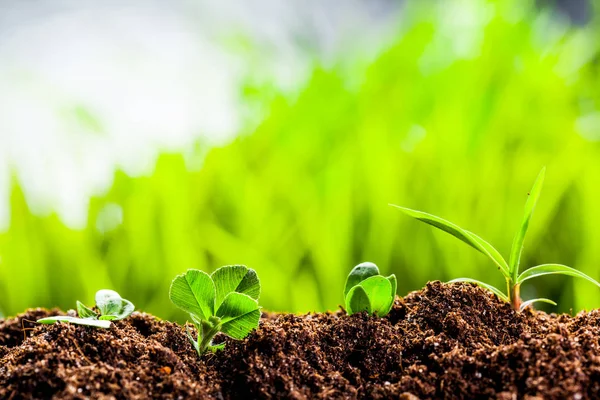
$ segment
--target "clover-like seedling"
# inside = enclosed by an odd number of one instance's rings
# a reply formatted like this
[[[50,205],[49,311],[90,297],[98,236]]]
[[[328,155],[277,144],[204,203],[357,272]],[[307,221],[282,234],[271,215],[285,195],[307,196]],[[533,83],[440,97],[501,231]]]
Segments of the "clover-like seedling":
[[[77,311],[79,317],[63,316],[56,316],[44,318],[37,320],[38,323],[47,324],[53,324],[57,322],[66,322],[74,324],[90,326],[102,328],[109,328],[111,325],[111,321],[121,320],[129,316],[135,309],[134,305],[129,300],[123,299],[116,291],[104,289],[98,291],[95,296],[95,300],[99,313],[90,308],[86,307],[83,303],[77,300]]]
[[[449,282],[470,282],[475,283],[493,292],[501,299],[508,302],[518,311],[536,302],[543,302],[556,305],[553,300],[542,298],[537,298],[522,302],[520,296],[520,287],[522,283],[530,279],[545,275],[558,274],[567,275],[582,278],[600,287],[600,283],[587,275],[573,268],[560,264],[544,264],[532,267],[519,274],[519,268],[524,239],[533,213],[540,194],[545,174],[545,167],[540,172],[528,196],[521,225],[514,238],[508,263],[493,246],[475,234],[439,217],[422,212],[394,205],[406,214],[423,222],[433,226],[450,234],[489,257],[493,261],[504,276],[507,283],[507,294],[488,284],[469,278],[461,278],[455,279]]]
[[[212,341],[215,335],[220,332],[225,334],[234,339],[240,340],[246,337],[250,332],[258,327],[261,313],[258,301],[260,294],[260,283],[257,275],[254,270],[241,265],[233,265],[219,268],[210,275],[200,270],[190,269],[184,274],[176,276],[171,285],[169,296],[171,300],[177,307],[190,314],[191,319],[198,333],[195,341],[188,329],[187,334],[199,355],[203,354],[208,350],[214,351],[224,348],[224,343],[214,345]]]
[[[344,291],[346,310],[349,315],[365,311],[370,315],[374,315],[382,317],[388,314],[392,307],[395,298],[397,287],[397,283],[396,276],[393,274],[387,277],[380,275],[378,267],[374,264],[369,262],[364,262],[354,267],[347,278]]]

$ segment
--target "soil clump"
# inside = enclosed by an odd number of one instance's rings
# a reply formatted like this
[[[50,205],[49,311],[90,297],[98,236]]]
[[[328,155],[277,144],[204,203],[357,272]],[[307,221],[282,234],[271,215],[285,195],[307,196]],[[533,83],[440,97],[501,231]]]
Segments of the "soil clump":
[[[56,315],[59,310],[32,309],[13,318],[0,321],[0,399],[135,399],[162,398],[166,399],[331,398],[367,399],[374,398],[487,398],[510,399],[516,398],[575,399],[600,398],[600,312],[596,310],[573,316],[548,314],[528,309],[519,313],[490,293],[472,284],[446,284],[432,281],[423,289],[397,299],[391,313],[382,319],[360,314],[348,316],[342,311],[302,315],[284,314],[264,314],[258,330],[241,342],[217,335],[217,341],[227,341],[226,350],[199,358],[186,336],[184,327],[138,312],[107,330],[66,324],[36,325],[29,322],[45,316]]]

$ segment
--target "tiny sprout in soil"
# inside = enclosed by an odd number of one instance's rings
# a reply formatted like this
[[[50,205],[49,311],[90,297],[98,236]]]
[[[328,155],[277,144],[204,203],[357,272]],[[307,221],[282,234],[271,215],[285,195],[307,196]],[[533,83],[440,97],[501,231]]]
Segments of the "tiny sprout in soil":
[[[493,292],[500,298],[510,303],[514,309],[522,309],[535,302],[544,302],[556,305],[553,300],[542,298],[537,298],[522,302],[520,296],[520,286],[524,281],[544,275],[557,274],[567,275],[585,279],[600,287],[597,281],[585,274],[573,268],[559,264],[545,264],[532,267],[519,274],[519,268],[524,239],[538,199],[540,194],[545,174],[545,167],[540,172],[528,196],[521,225],[514,238],[508,263],[492,245],[475,234],[439,217],[422,212],[394,205],[408,215],[448,233],[489,257],[497,266],[506,279],[507,287],[506,295],[500,290],[488,284],[469,278],[459,278],[451,281],[473,282]]]
[[[369,262],[365,262],[354,267],[347,278],[344,291],[346,310],[349,315],[364,311],[371,315],[376,315],[382,317],[388,314],[393,304],[396,293],[397,285],[396,276],[393,274],[387,277],[380,275],[378,268],[375,264]]]
[[[109,328],[111,325],[111,321],[121,320],[131,315],[135,308],[133,304],[128,300],[124,299],[116,292],[112,290],[103,289],[98,291],[95,296],[96,307],[100,311],[98,313],[92,309],[87,307],[79,301],[77,301],[77,311],[79,317],[65,316],[54,316],[40,319],[36,322],[44,324],[52,324],[58,321],[81,325],[85,325],[102,328]]]
[[[258,327],[261,314],[258,300],[260,293],[260,283],[257,275],[254,270],[241,265],[233,265],[219,268],[210,275],[200,270],[190,269],[185,274],[176,276],[171,285],[169,296],[172,302],[182,310],[188,312],[199,335],[195,341],[188,330],[188,336],[200,356],[207,350],[215,351],[223,348],[224,344],[213,345],[212,340],[217,333],[221,332],[235,339],[241,340]]]

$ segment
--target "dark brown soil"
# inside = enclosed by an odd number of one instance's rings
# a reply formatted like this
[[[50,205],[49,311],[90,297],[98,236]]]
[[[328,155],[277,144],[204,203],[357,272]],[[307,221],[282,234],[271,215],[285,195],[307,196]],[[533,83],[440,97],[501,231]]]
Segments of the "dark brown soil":
[[[373,318],[362,315],[347,316],[342,312],[303,315],[271,314],[264,316],[259,329],[243,341],[229,340],[225,351],[198,359],[181,326],[138,312],[107,330],[65,324],[38,326],[24,321],[55,313],[39,309],[0,322],[0,399],[63,398],[69,399],[228,398],[483,398],[514,399],[518,398],[573,399],[600,398],[600,311],[581,313],[575,317],[550,315],[528,310],[518,313],[486,291],[469,284],[444,284],[433,282],[423,289],[397,300],[392,312],[385,318]],[[35,328],[24,332],[22,326]]]

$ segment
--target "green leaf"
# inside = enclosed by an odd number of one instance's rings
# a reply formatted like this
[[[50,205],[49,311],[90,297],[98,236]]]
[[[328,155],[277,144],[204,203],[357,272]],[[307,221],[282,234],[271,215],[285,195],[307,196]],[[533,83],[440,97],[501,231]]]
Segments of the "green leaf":
[[[216,314],[222,321],[221,331],[234,339],[244,339],[250,332],[258,327],[261,314],[257,301],[248,295],[236,292],[230,292],[224,299]]]
[[[73,324],[95,327],[102,328],[110,328],[112,322],[108,321],[105,321],[89,319],[80,318],[67,316],[56,316],[44,318],[37,320],[37,323],[44,324],[53,324],[57,322],[65,322]]]
[[[117,320],[121,320],[129,316],[133,312],[135,308],[133,304],[128,300],[122,299],[121,307],[118,313],[102,315],[98,318],[101,320],[111,320],[109,321]]]
[[[221,344],[210,345],[209,344],[208,349],[213,352],[215,352],[223,350],[225,347],[225,343],[219,343]]]
[[[392,290],[392,286],[390,280],[382,276],[373,276],[359,283],[359,284],[365,291],[369,299],[372,313],[381,317],[386,315],[389,311],[393,302],[393,298],[391,294]]]
[[[372,311],[370,301],[368,296],[363,287],[359,285],[356,285],[349,291],[346,297],[346,310],[349,315],[364,311],[371,315]]]
[[[531,299],[522,303],[520,307],[520,310],[522,310],[534,303],[539,302],[547,303],[555,306],[558,304],[557,303],[549,299],[545,298],[538,298],[534,299]]]
[[[392,289],[391,293],[392,297],[392,304],[395,299],[397,291],[397,280],[395,275],[393,274],[389,276],[386,278],[390,281]]]
[[[344,294],[345,298],[351,289],[362,281],[370,277],[379,275],[379,271],[378,267],[374,264],[370,262],[363,262],[363,263],[356,265],[351,271],[348,276],[345,285]]]
[[[543,184],[545,173],[545,166],[538,175],[530,192],[529,192],[522,221],[521,226],[514,238],[509,261],[509,270],[511,278],[515,281],[518,274],[519,265],[525,236],[528,229],[529,223],[540,195]]]
[[[490,244],[475,234],[471,232],[461,228],[455,224],[439,217],[423,212],[391,204],[390,205],[399,209],[408,215],[420,221],[428,224],[448,233],[477,250],[486,255],[498,266],[506,277],[509,273],[508,265],[504,259],[496,249]]]
[[[135,307],[131,301],[124,299],[123,298],[120,312],[116,315],[116,320],[120,320],[125,318],[132,314],[135,309]]]
[[[215,303],[215,308],[218,309],[226,296],[232,292],[244,293],[257,301],[260,295],[260,283],[257,275],[254,270],[242,265],[223,266],[214,271],[211,275],[216,290]]]
[[[124,299],[116,292],[112,290],[105,290],[97,291],[95,298],[97,307],[99,308],[101,314],[99,318],[101,320],[120,320],[129,316],[135,309],[134,305],[128,300]],[[80,304],[78,301],[78,310]],[[93,311],[88,309],[89,311]]]
[[[186,330],[186,334],[192,345],[198,354],[199,355],[201,355],[201,352],[199,348],[199,344],[197,340],[193,338],[193,337],[190,330],[188,325],[185,326]]]
[[[558,274],[571,276],[575,277],[582,278],[600,287],[600,283],[595,280],[589,276],[573,268],[564,265],[558,264],[544,264],[537,266],[533,267],[526,270],[518,276],[516,283],[520,284],[526,280],[545,275]]]
[[[488,284],[474,279],[468,278],[458,278],[450,281],[447,283],[454,283],[461,282],[474,283],[492,292],[496,295],[502,300],[508,302],[509,302],[509,300],[507,296],[498,289]]]
[[[100,315],[114,315],[120,312],[122,305],[122,298],[116,291],[104,289],[97,291],[95,297],[96,305],[100,311]]]
[[[79,301],[77,301],[76,304],[78,315],[80,318],[89,319],[97,319],[98,316],[96,312],[89,308]]]
[[[181,309],[202,319],[207,319],[214,314],[215,294],[215,286],[210,276],[201,270],[193,269],[189,269],[185,274],[176,276],[172,282],[170,288],[169,297],[174,304]]]

